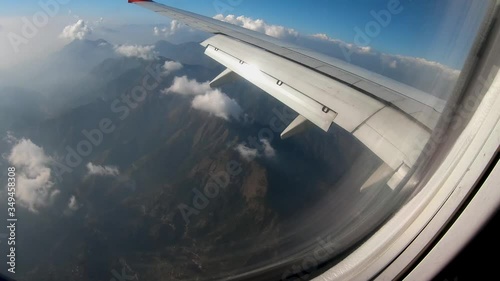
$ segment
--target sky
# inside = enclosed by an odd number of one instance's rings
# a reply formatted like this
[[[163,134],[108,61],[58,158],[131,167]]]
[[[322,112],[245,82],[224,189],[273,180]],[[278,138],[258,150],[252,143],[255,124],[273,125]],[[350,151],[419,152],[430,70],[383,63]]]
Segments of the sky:
[[[324,34],[331,38],[341,40],[348,43],[362,43],[381,52],[421,58],[438,62],[456,69],[460,68],[464,61],[468,50],[466,42],[472,42],[476,34],[480,19],[487,9],[488,1],[452,0],[423,0],[419,1],[405,0],[318,0],[314,1],[302,0],[274,1],[260,0],[156,0],[158,2],[212,17],[218,14],[242,15],[256,19],[264,19],[267,23],[292,28],[304,34]],[[3,19],[19,20],[20,17],[31,17],[42,9],[40,4],[55,1],[63,3],[54,18],[62,19],[81,18],[88,20],[96,20],[103,18],[107,23],[124,24],[158,24],[168,22],[165,18],[135,5],[128,4],[126,0],[49,0],[31,1],[1,0],[0,5],[0,39],[6,36],[5,28],[1,27]],[[470,29],[465,31],[462,25],[466,13],[471,11],[476,15],[478,19],[471,19]],[[377,15],[387,15],[389,11],[390,19],[382,16],[377,19]],[[374,22],[378,27],[369,24]]]

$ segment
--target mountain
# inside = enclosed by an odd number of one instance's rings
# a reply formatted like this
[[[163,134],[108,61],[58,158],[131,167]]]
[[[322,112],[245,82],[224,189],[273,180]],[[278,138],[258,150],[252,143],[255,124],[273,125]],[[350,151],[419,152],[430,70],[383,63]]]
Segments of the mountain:
[[[6,137],[9,132],[26,129],[31,127],[47,117],[46,108],[48,101],[39,93],[20,88],[10,87],[3,88],[0,88],[0,155],[7,152],[10,146],[1,139]]]
[[[54,67],[59,68],[62,70],[68,70],[73,71],[77,70],[82,73],[86,73],[106,59],[119,57],[114,50],[114,46],[106,41],[101,39],[93,41],[91,40],[75,40],[68,44],[64,48],[48,57],[47,64],[54,64]]]

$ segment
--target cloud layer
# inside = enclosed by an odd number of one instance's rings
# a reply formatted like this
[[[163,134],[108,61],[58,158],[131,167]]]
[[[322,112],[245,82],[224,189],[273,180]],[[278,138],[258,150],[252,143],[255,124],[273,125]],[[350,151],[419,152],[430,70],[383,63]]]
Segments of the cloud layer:
[[[158,55],[158,53],[154,50],[154,46],[129,45],[121,45],[119,46],[115,46],[115,52],[119,54],[120,55],[127,57],[133,57],[138,58],[149,61],[157,59]]]
[[[45,152],[42,148],[36,145],[29,139],[20,139],[13,147],[7,159],[12,166],[16,167],[16,187],[16,196],[19,203],[31,211],[36,213],[42,207],[49,206],[60,192],[55,186],[51,178],[52,171],[49,166],[53,160]]]
[[[106,166],[96,165],[90,162],[86,166],[88,171],[86,176],[117,176],[120,174],[119,169],[115,166]]]
[[[176,94],[190,96],[195,96],[192,102],[192,108],[209,113],[223,119],[228,120],[231,118],[239,119],[243,111],[237,102],[218,89],[212,89],[209,82],[205,82],[201,83],[195,80],[188,79],[186,75],[182,77],[175,77],[172,85],[168,88],[162,91],[165,94]]]
[[[60,35],[61,38],[73,40],[82,40],[92,33],[92,28],[87,25],[86,22],[80,19],[75,24],[66,26]]]
[[[296,37],[300,34],[293,29],[277,25],[271,25],[260,19],[255,20],[249,17],[241,16],[230,15],[224,16],[221,14],[217,14],[214,18],[218,20],[230,23],[236,25],[241,26],[248,29],[263,33],[270,36],[283,39],[292,37]]]

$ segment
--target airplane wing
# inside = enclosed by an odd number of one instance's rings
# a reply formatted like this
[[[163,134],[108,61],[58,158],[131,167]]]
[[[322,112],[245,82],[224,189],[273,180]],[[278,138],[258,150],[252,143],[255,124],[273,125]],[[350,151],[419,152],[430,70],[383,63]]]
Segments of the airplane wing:
[[[386,163],[384,164],[365,185],[384,178],[390,187],[395,189],[415,164],[428,140],[445,106],[445,101],[424,92],[339,60],[322,55],[266,35],[211,18],[174,8],[148,0],[129,0],[129,2],[182,22],[193,28],[215,34],[201,44],[206,48],[204,53],[228,68],[211,82],[211,86],[217,87],[239,76],[249,81],[300,114],[281,134],[281,138],[287,138],[303,130],[306,124],[311,123],[325,131],[334,123],[351,133]]]

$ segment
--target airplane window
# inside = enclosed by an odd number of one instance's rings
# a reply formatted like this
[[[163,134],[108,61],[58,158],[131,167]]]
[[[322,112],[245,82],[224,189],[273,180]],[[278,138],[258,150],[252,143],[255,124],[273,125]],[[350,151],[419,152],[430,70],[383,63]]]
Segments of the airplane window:
[[[426,1],[385,0],[365,1],[278,1],[151,1],[85,1],[48,0],[28,3],[0,2],[0,229],[1,274],[7,278],[30,281],[87,280],[311,280],[354,250],[409,200],[417,183],[407,181],[433,153],[426,146],[443,123],[441,116],[454,104],[493,2],[464,0]]]

